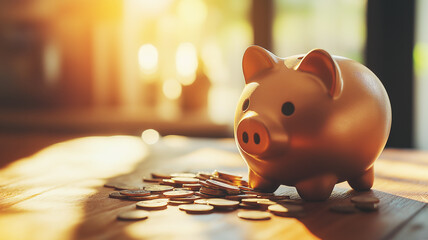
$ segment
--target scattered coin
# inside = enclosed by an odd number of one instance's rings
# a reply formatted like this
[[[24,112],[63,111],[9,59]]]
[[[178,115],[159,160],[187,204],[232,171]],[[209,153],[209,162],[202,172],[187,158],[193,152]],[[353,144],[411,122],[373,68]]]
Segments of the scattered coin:
[[[144,187],[144,190],[149,191],[153,193],[159,193],[173,190],[174,188],[174,187],[162,185],[152,185]]]
[[[142,208],[146,210],[161,210],[167,208],[168,202],[168,200],[166,199],[156,199],[152,200],[148,200],[137,202],[136,205],[137,207]]]
[[[359,195],[361,196],[356,196],[351,198],[351,202],[358,203],[379,203],[379,199],[375,197],[369,196]]]
[[[156,199],[160,198],[160,195],[154,194],[153,195],[143,196],[128,196],[127,200],[138,201],[149,200]]]
[[[186,204],[191,204],[194,202],[192,201],[183,201],[173,200],[169,200],[168,203],[170,205],[174,205],[174,206]]]
[[[240,191],[239,187],[235,186],[222,182],[221,182],[214,180],[209,179],[205,181],[207,182],[206,183],[212,186],[213,186],[229,191],[235,191],[239,192]]]
[[[227,200],[228,199],[214,198],[210,198],[212,199],[208,199],[207,202],[208,204],[214,206],[215,208],[222,209],[231,208],[235,208],[239,205],[239,201]]]
[[[183,188],[188,188],[192,190],[197,191],[201,188],[201,184],[197,183],[190,183],[188,184],[183,184]]]
[[[182,177],[174,177],[170,179],[175,183],[184,184],[198,183],[199,181],[200,180],[196,178]]]
[[[355,203],[355,207],[361,210],[366,211],[377,211],[378,209],[378,203]]]
[[[151,173],[152,178],[168,179],[172,177],[168,174],[156,173]]]
[[[215,189],[207,187],[201,187],[199,191],[201,192],[199,193],[207,194],[213,196],[222,197],[226,195],[226,192],[220,189]]]
[[[240,203],[239,206],[239,208],[246,209],[258,209],[261,207],[258,205],[249,205],[244,203]]]
[[[208,199],[198,199],[193,202],[196,204],[203,204],[207,205],[208,203]]]
[[[195,193],[192,191],[168,191],[163,193],[164,196],[169,198],[174,197],[185,197],[193,195]]]
[[[142,190],[123,190],[119,192],[123,195],[129,196],[133,196],[137,197],[146,196],[150,195],[150,191]]]
[[[270,205],[268,208],[269,211],[276,215],[280,216],[289,217],[293,217],[298,215],[298,214],[303,212],[303,207],[295,205],[284,205],[277,204],[273,205]]]
[[[269,212],[252,210],[244,210],[246,211],[241,211],[237,214],[240,218],[248,220],[267,220],[271,218],[271,214]]]
[[[341,213],[349,214],[350,213],[354,213],[358,212],[358,211],[353,204],[343,203],[345,204],[339,204],[331,205],[329,208],[329,210],[334,212]]]
[[[117,192],[111,192],[109,195],[110,198],[121,199],[126,199],[127,197],[126,195],[120,194],[122,193],[115,191]]]
[[[181,201],[192,201],[192,202],[196,200],[201,198],[200,196],[192,195],[191,196],[183,197],[171,197],[170,200]]]
[[[147,219],[149,215],[149,212],[142,210],[133,210],[129,211],[126,211],[118,214],[117,219],[122,220],[138,220]]]
[[[225,198],[230,200],[241,201],[242,199],[253,198],[257,198],[257,195],[251,194],[240,194],[238,195],[231,195],[225,196]]]
[[[179,206],[179,209],[188,212],[186,213],[194,214],[211,213],[214,208],[214,207],[210,205],[194,204],[185,204]]]
[[[247,199],[242,199],[241,202],[245,204],[255,206],[259,206],[258,201],[261,199],[259,198],[245,198]]]
[[[190,173],[173,173],[169,175],[173,178],[196,178],[196,174]]]
[[[242,178],[242,176],[238,175],[234,175],[234,174],[221,171],[218,171],[216,169],[212,175],[217,176],[220,178],[225,179],[231,181],[237,180],[241,180]]]
[[[274,205],[277,204],[277,203],[268,199],[259,199],[261,200],[257,201],[257,203],[261,208],[266,210],[270,205]]]

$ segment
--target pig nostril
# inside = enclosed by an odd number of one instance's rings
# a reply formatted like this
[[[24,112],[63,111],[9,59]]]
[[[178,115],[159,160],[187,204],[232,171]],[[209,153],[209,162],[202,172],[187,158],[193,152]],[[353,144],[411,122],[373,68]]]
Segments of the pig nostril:
[[[260,137],[258,133],[255,133],[254,136],[254,142],[257,144],[261,143],[260,142]]]
[[[247,132],[244,132],[242,136],[244,143],[248,143],[249,139]]]

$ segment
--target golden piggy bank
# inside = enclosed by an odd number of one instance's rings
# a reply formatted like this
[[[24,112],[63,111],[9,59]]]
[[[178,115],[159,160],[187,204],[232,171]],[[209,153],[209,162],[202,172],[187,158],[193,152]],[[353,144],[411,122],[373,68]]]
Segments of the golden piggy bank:
[[[374,178],[373,164],[383,150],[390,132],[391,120],[391,109],[387,92],[378,78],[368,68],[357,62],[346,58],[333,56],[321,49],[315,49],[305,55],[279,58],[261,47],[251,46],[246,51],[243,57],[243,69],[246,85],[241,96],[236,110],[234,126],[235,139],[240,152],[249,167],[249,181],[251,187],[265,191],[275,191],[280,184],[295,186],[302,199],[313,201],[325,200],[329,197],[336,183],[347,181],[352,188],[358,191],[368,190],[372,187]]]

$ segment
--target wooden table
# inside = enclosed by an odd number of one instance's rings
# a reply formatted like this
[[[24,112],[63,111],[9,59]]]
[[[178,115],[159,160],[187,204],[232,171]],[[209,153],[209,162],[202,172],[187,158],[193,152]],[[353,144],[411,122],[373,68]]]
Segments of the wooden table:
[[[0,136],[1,151],[0,161],[0,239],[320,239],[428,239],[428,153],[419,151],[386,149],[375,165],[376,178],[373,190],[367,193],[377,197],[381,200],[379,211],[370,213],[342,214],[330,212],[328,206],[341,202],[349,202],[350,196],[360,194],[351,190],[346,183],[338,184],[329,200],[325,202],[304,203],[306,216],[298,219],[273,216],[269,221],[250,221],[237,218],[237,211],[204,215],[189,215],[172,205],[161,211],[151,211],[148,219],[135,222],[117,221],[116,217],[119,212],[135,208],[135,202],[108,198],[111,189],[102,186],[109,181],[120,181],[142,185],[142,177],[154,172],[211,171],[218,169],[246,175],[246,167],[238,153],[233,139],[200,139],[172,136],[165,137],[154,145],[145,145],[139,137],[125,136],[109,136],[74,138],[45,135],[17,136],[13,135]],[[277,191],[288,193],[293,199],[298,197],[294,188],[282,186]]]

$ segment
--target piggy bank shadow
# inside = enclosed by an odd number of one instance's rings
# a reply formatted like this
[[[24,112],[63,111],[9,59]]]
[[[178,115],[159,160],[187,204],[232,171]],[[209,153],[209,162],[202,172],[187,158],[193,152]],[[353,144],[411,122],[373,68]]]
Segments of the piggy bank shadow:
[[[383,192],[375,190],[363,192],[359,192],[352,190],[348,187],[336,186],[331,196],[327,201],[319,202],[307,202],[304,204],[305,214],[297,218],[302,225],[313,235],[322,239],[389,239],[395,235],[398,230],[418,212],[426,205],[425,203]],[[352,204],[351,197],[361,195],[379,197],[378,209],[373,211],[365,211],[357,209],[356,213],[341,213],[330,210],[331,206],[342,204]]]

